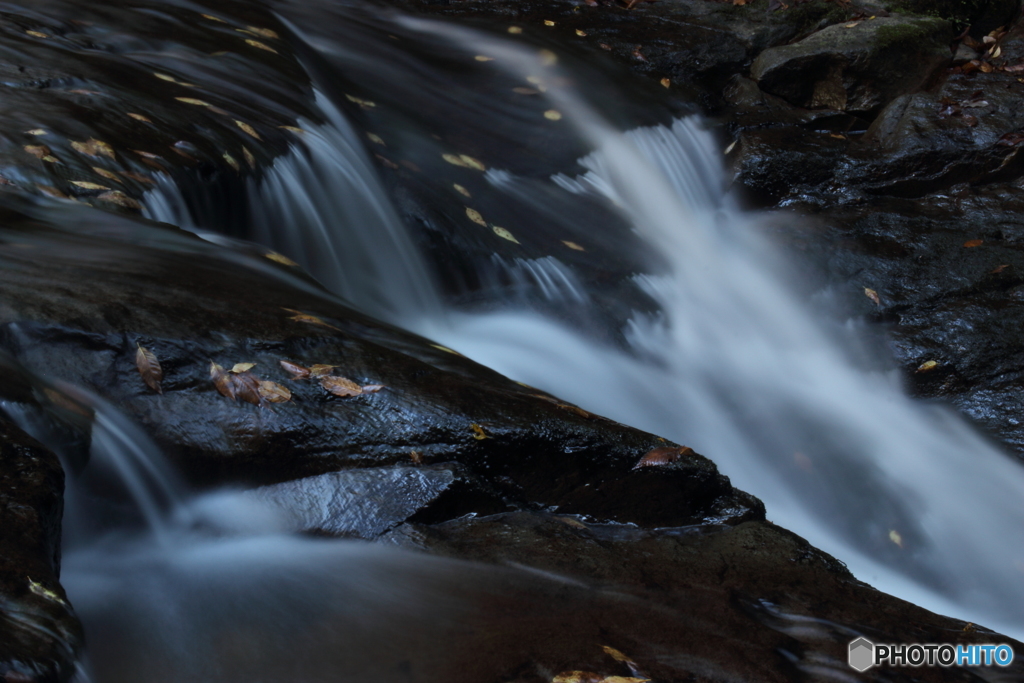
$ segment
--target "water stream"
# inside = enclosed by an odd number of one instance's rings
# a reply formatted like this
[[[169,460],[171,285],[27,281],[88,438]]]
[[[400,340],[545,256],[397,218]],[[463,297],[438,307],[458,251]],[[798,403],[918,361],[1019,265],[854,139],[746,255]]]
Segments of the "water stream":
[[[575,85],[595,77],[566,66],[553,51],[458,27],[397,17],[345,26],[335,21],[317,33],[301,22],[294,29],[318,56],[320,122],[304,121],[305,136],[262,177],[249,183],[241,237],[266,244],[303,264],[322,282],[366,312],[425,335],[514,378],[627,424],[679,441],[710,457],[736,485],[764,499],[770,518],[846,562],[860,579],[926,607],[1024,637],[1024,508],[1024,470],[948,409],[910,400],[893,372],[860,367],[840,327],[817,319],[806,299],[788,284],[786,258],[760,233],[758,216],[740,211],[724,191],[723,166],[713,136],[691,117],[622,132],[606,121],[613,102],[594,107]],[[159,471],[161,459],[146,438],[97,397],[58,387],[95,412],[94,458],[120,470],[153,533],[73,534],[62,578],[88,629],[107,635],[95,640],[85,681],[174,680],[332,680],[337,671],[380,677],[406,650],[429,651],[415,634],[467,622],[488,626],[481,605],[501,598],[494,586],[528,580],[448,561],[416,557],[361,545],[319,543],[286,535],[287,521],[230,491],[194,498]],[[408,230],[325,72],[362,80],[382,105],[443,84],[430,108],[409,107],[391,123],[408,148],[439,159],[441,149],[428,132],[436,125],[486,129],[497,145],[518,150],[516,140],[557,119],[582,153],[564,170],[545,174],[493,163],[479,178],[485,215],[519,211],[596,240],[637,239],[651,255],[649,267],[630,282],[657,306],[628,316],[612,331],[587,283],[587,272],[552,254],[507,259],[493,254],[472,264],[473,297],[441,285],[445,269]],[[210,235],[231,207],[207,214],[168,178],[146,198],[147,215]],[[492,70],[486,81],[536,89],[536,100],[526,109],[502,106],[498,92],[480,92],[480,63]],[[261,618],[241,624],[238,614],[252,615],[252,596],[259,596]],[[607,213],[607,224],[578,208],[582,203]],[[633,229],[625,235],[600,234],[623,223]],[[470,85],[458,81],[478,54]],[[383,641],[400,624],[406,640]],[[26,426],[32,417],[0,405]],[[326,656],[342,631],[346,647]],[[533,112],[556,112],[535,121]]]

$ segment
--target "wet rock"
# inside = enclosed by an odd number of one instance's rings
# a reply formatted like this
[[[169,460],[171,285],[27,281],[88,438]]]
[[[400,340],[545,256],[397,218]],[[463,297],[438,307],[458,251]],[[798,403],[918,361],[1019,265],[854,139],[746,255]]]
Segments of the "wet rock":
[[[29,681],[50,682],[66,680],[70,677],[83,644],[81,627],[58,580],[60,565],[61,518],[63,509],[63,471],[55,455],[5,420],[0,420],[0,530],[0,629],[0,679],[7,681]]]
[[[760,53],[751,66],[750,74],[764,91],[783,98],[795,105],[813,109],[822,108],[859,113],[876,111],[898,95],[921,88],[938,69],[950,62],[948,44],[952,37],[951,26],[944,20],[890,16],[826,27],[795,43],[767,49]]]

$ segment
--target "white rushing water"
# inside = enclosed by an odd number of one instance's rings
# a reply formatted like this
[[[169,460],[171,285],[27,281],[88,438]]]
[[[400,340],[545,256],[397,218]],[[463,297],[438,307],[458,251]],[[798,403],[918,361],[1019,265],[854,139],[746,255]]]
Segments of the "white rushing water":
[[[604,198],[670,266],[636,278],[660,306],[660,315],[635,315],[626,329],[628,348],[602,344],[587,330],[570,327],[515,300],[514,305],[482,314],[444,308],[428,267],[412,246],[351,127],[324,101],[325,124],[304,123],[309,135],[250,189],[253,236],[310,267],[316,276],[369,312],[423,334],[505,374],[614,419],[689,445],[712,459],[737,486],[765,500],[769,518],[846,562],[860,579],[928,608],[1024,637],[1024,470],[949,410],[913,401],[904,394],[894,373],[858,369],[847,347],[785,283],[786,261],[757,231],[758,216],[732,208],[721,190],[723,170],[712,136],[691,119],[622,134],[608,126],[571,88],[572,79],[544,53],[464,29],[407,20],[402,28],[445,40],[472,56],[486,50],[499,68],[545,86],[545,96],[594,151],[580,162],[586,173],[551,177],[546,183],[555,191]],[[554,256],[499,264],[542,296],[585,308],[590,300],[575,274]],[[524,180],[499,167],[486,174],[488,184],[514,201],[531,202]],[[182,223],[186,213],[166,188],[146,202],[151,217]]]

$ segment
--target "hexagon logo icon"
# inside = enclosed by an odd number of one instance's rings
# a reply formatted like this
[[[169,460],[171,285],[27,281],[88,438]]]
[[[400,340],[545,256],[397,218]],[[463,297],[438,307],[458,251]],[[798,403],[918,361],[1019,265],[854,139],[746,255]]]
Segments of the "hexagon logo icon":
[[[874,644],[862,636],[849,643],[848,663],[851,667],[859,672],[863,672],[873,666],[874,662]]]

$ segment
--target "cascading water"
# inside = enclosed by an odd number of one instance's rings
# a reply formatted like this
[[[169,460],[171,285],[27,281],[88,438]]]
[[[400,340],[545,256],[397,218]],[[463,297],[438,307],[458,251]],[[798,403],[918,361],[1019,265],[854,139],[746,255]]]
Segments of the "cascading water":
[[[438,340],[503,373],[625,423],[683,442],[710,456],[736,485],[763,498],[771,518],[847,562],[861,579],[924,606],[1024,635],[1021,595],[1024,471],[948,410],[913,402],[903,394],[893,373],[856,369],[843,345],[784,284],[785,263],[757,233],[757,217],[736,211],[718,188],[722,170],[710,135],[691,119],[620,134],[603,122],[570,85],[578,76],[557,67],[552,55],[463,29],[405,19],[387,27],[408,42],[419,36],[463,56],[486,54],[498,72],[538,88],[551,110],[570,123],[592,152],[579,162],[585,172],[538,179],[491,167],[483,179],[506,202],[534,205],[566,225],[579,219],[550,197],[584,197],[622,215],[667,265],[635,279],[659,305],[659,314],[635,313],[624,331],[626,348],[593,340],[592,330],[570,326],[529,308],[527,291],[544,311],[553,303],[585,309],[591,302],[577,275],[554,256],[510,261],[497,257],[478,265],[484,292],[511,296],[482,313],[439,307],[437,287],[373,177],[354,132],[325,100],[321,102],[328,124],[307,124],[310,140],[279,161],[249,193],[256,219],[249,235],[309,265],[315,275],[367,311]],[[146,203],[151,216],[172,222],[185,213],[165,189]],[[310,42],[340,70],[353,56],[336,40],[318,36]],[[356,219],[337,215],[352,191],[360,195]],[[363,55],[353,65],[372,83],[376,65]],[[416,64],[423,83],[452,77],[423,77],[434,66]],[[379,78],[391,87],[415,88],[418,84]],[[392,77],[395,66],[384,61],[378,69]],[[580,225],[581,234],[600,226]]]

